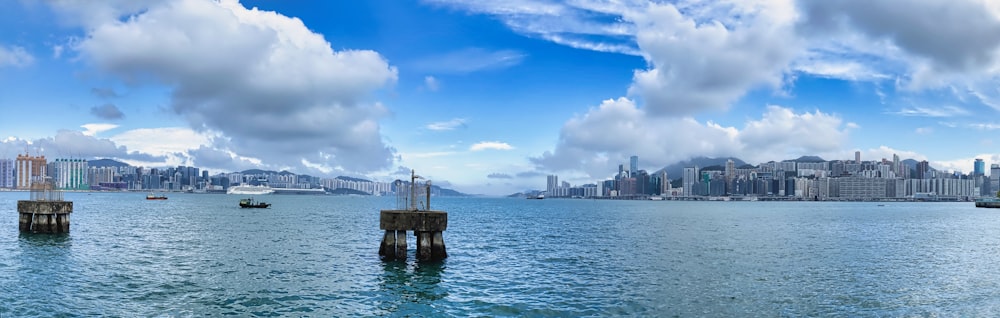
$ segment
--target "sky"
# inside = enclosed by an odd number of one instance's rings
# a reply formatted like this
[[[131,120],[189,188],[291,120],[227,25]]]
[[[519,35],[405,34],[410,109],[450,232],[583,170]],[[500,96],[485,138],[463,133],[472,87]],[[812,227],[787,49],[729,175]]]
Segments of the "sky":
[[[814,154],[828,160],[853,159],[856,150],[866,160],[899,157],[927,161],[938,170],[970,172],[975,158],[1000,164],[1000,2],[990,0],[836,1],[752,0],[717,1],[549,0],[292,1],[128,0],[0,0],[0,157],[9,158],[25,152],[56,158],[110,158],[145,167],[194,166],[218,173],[258,168],[329,177],[343,175],[385,182],[406,177],[411,169],[436,184],[473,194],[502,195],[544,187],[549,173],[576,186],[608,179],[633,155],[639,156],[639,168],[651,171],[697,156],[738,157],[753,164]]]

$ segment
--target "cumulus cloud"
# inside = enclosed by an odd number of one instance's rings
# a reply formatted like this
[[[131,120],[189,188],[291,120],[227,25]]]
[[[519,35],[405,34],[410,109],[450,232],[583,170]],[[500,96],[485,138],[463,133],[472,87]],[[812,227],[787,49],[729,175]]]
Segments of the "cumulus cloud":
[[[909,1],[903,10],[896,1],[876,0],[862,3],[846,1],[797,1],[802,13],[797,31],[810,41],[811,52],[826,52],[822,60],[834,63],[862,63],[870,69],[893,76],[901,87],[912,90],[943,88],[961,92],[959,99],[967,92],[985,105],[1000,109],[1000,91],[996,88],[1000,82],[1000,14],[995,3],[988,1],[952,1],[946,2],[930,0]]]
[[[440,131],[453,130],[462,127],[466,127],[467,120],[463,118],[455,118],[450,120],[441,122],[436,122],[428,124],[426,128],[430,130]]]
[[[221,151],[214,148],[203,145],[195,149],[188,150],[187,153],[190,157],[193,165],[199,167],[213,167],[217,168],[226,167],[234,167],[233,170],[242,170],[233,166],[236,161],[231,153],[225,151]]]
[[[904,8],[893,0],[859,1],[762,0],[756,1],[615,1],[593,0],[558,1],[538,0],[498,1],[425,0],[432,4],[495,17],[517,33],[581,49],[637,55],[643,57],[649,66],[635,71],[630,93],[650,115],[686,115],[708,110],[724,110],[748,92],[757,88],[783,89],[801,74],[855,81],[885,81],[911,91],[942,88],[953,89],[996,109],[1000,109],[1000,29],[1000,6],[994,1],[968,0],[949,1],[927,0],[908,1]]]
[[[198,148],[202,145],[208,145],[212,143],[212,136],[195,131],[191,129],[180,127],[165,127],[163,128],[148,128],[128,130],[115,135],[109,138],[112,141],[117,144],[134,150],[159,156],[167,156],[179,153],[185,153],[189,150]]]
[[[702,23],[684,15],[673,4],[650,4],[648,9],[628,15],[637,25],[636,41],[653,68],[635,72],[630,92],[642,97],[649,115],[683,115],[705,110],[718,110],[725,109],[749,90],[760,86],[781,87],[783,72],[799,48],[788,17],[766,11],[744,10],[746,16],[738,23],[727,25],[718,20]]]
[[[111,120],[115,120],[124,118],[124,114],[115,105],[110,103],[107,103],[102,105],[93,107],[91,108],[90,112],[97,117],[103,119]]]
[[[95,137],[80,131],[60,130],[55,136],[30,141],[17,138],[9,138],[3,141],[0,147],[0,151],[7,154],[22,153],[26,147],[31,155],[44,155],[49,158],[113,158],[123,160],[158,161],[162,161],[166,158],[136,151],[130,151],[127,147],[119,145],[109,139]]]
[[[9,66],[21,67],[29,65],[34,62],[34,57],[26,51],[23,47],[17,46],[8,46],[0,45],[0,67]]]
[[[88,136],[95,136],[99,133],[120,127],[116,124],[94,123],[89,124],[85,124],[80,126],[85,129],[82,133]]]
[[[511,150],[515,148],[508,144],[503,142],[493,141],[483,141],[470,146],[469,150],[473,151],[492,150]]]
[[[370,100],[372,92],[396,82],[398,72],[377,52],[362,50],[334,51],[322,36],[311,31],[299,20],[268,11],[246,8],[233,0],[213,1],[183,0],[166,2],[142,2],[147,5],[123,20],[109,18],[119,11],[97,8],[99,4],[82,5],[75,2],[55,2],[57,8],[87,16],[88,32],[75,48],[83,58],[97,67],[130,83],[158,83],[171,87],[171,110],[185,119],[195,130],[217,132],[226,137],[213,140],[226,142],[215,147],[245,157],[252,157],[276,166],[300,167],[309,172],[302,162],[323,163],[353,171],[372,171],[387,167],[392,161],[394,150],[382,141],[378,120],[388,114],[381,104]]]
[[[926,60],[932,69],[940,71],[970,71],[994,64],[998,57],[996,49],[1000,46],[1000,18],[986,9],[982,1],[943,1],[923,0],[907,2],[904,10],[898,2],[889,0],[875,0],[862,3],[838,1],[798,1],[804,14],[802,21],[804,31],[826,34],[832,33],[859,32],[874,42],[886,40],[903,51]],[[934,22],[928,23],[931,16]]]
[[[778,106],[769,106],[760,119],[747,121],[743,128],[727,127],[711,122],[701,123],[689,117],[671,117],[649,116],[629,98],[606,101],[582,115],[572,118],[563,125],[556,148],[530,160],[542,170],[553,171],[580,171],[591,177],[602,178],[613,172],[616,165],[627,162],[630,155],[637,155],[654,169],[697,156],[723,157],[734,156],[751,162],[772,160],[808,154],[822,155],[840,153],[852,126],[837,116],[816,111],[800,113]]]

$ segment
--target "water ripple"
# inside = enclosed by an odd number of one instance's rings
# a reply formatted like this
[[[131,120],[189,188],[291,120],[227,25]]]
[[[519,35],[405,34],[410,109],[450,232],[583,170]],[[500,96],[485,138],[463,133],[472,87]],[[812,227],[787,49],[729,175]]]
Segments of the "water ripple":
[[[8,217],[0,218],[0,316],[396,316],[535,316],[539,317],[624,316],[995,316],[1000,310],[1000,238],[1000,223],[992,212],[965,204],[893,204],[789,202],[678,202],[448,198],[435,200],[434,208],[449,211],[449,228],[444,234],[450,258],[438,263],[416,263],[412,234],[408,261],[382,263],[376,255],[381,234],[378,228],[378,209],[394,206],[392,199],[330,196],[270,196],[271,210],[246,210],[235,207],[236,196],[176,194],[166,201],[145,202],[142,194],[69,193],[66,198],[74,201],[72,233],[65,235],[19,234],[14,206],[23,193],[0,193]]]

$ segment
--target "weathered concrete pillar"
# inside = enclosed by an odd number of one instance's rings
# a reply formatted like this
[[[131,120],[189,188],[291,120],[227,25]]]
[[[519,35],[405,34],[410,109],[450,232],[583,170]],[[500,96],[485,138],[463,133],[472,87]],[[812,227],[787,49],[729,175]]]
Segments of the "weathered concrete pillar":
[[[396,259],[405,260],[407,251],[407,237],[406,230],[396,230],[396,248],[395,253]]]
[[[432,233],[424,231],[416,231],[417,244],[417,259],[422,260],[429,259],[433,255],[431,249],[431,239]]]
[[[41,233],[68,233],[70,226],[70,220],[69,215],[73,209],[73,203],[70,201],[51,201],[19,200],[17,206],[19,214],[19,230],[24,232]]]
[[[443,238],[443,234],[439,231],[440,232],[434,232],[432,236],[431,243],[431,252],[436,258],[443,259],[447,257],[447,255]]]
[[[396,210],[382,210],[380,216],[380,229],[387,231],[379,248],[379,254],[385,260],[406,259],[406,231],[414,231],[417,244],[417,260],[426,261],[441,260],[447,257],[444,245],[442,233],[447,228],[447,213],[442,211],[418,211]],[[396,235],[390,240],[389,232],[395,231]]]

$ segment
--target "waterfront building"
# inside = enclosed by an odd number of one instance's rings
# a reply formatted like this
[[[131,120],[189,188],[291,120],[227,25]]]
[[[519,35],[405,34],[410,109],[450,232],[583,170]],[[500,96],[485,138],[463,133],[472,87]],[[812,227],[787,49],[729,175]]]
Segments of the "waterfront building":
[[[973,176],[984,176],[985,174],[985,162],[982,160],[984,159],[976,158],[974,162],[974,167]]]
[[[44,155],[40,156],[22,155],[19,154],[16,159],[15,164],[16,178],[16,189],[29,189],[32,183],[36,182],[41,183],[47,175],[46,159],[45,159]]]
[[[929,163],[925,160],[917,163],[916,168],[916,179],[926,179],[930,178],[930,174]]]
[[[87,174],[88,170],[88,164],[86,160],[82,159],[65,159],[59,158],[49,164],[49,170],[52,174],[53,180],[57,189],[66,190],[89,190],[89,182]]]
[[[638,172],[638,156],[634,155],[630,157],[630,167],[629,174],[630,172],[630,177],[635,177]]]
[[[15,187],[15,167],[13,159],[0,159],[0,188],[5,188],[10,189]]]
[[[548,175],[547,178],[547,186],[546,188],[547,192],[552,193],[559,186],[558,182],[558,178],[557,175]]]
[[[694,186],[698,181],[698,166],[688,167],[683,169],[682,183],[683,191],[683,196],[690,196],[694,195]]]

